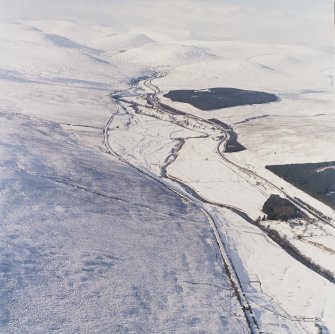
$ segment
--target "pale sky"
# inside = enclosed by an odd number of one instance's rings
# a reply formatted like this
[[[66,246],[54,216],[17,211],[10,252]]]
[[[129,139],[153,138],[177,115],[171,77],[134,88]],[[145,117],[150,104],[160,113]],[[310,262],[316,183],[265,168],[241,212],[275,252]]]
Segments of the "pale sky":
[[[94,24],[104,24],[114,26],[118,29],[125,31],[152,31],[192,39],[240,39],[260,42],[303,43],[307,42],[325,44],[331,44],[333,39],[333,0],[328,0],[0,0],[0,19],[67,19]]]
[[[280,11],[290,14],[320,14],[327,15],[331,14],[333,0],[229,0],[224,2],[232,4],[252,7],[260,9]],[[209,0],[218,3],[223,2],[220,0]]]
[[[0,0],[0,8],[5,11],[13,15],[17,14],[30,16],[39,15],[45,15],[49,17],[48,8],[57,9],[53,15],[65,14],[68,11],[72,12],[76,8],[108,6],[116,6],[116,7],[132,5],[149,6],[155,3],[159,3],[168,5],[174,1],[168,0],[56,0]],[[241,6],[266,10],[275,11],[279,11],[290,14],[315,14],[332,15],[333,0],[194,0],[190,1],[184,0],[180,0],[179,3],[186,3],[191,2],[196,6],[200,4],[205,5],[214,5],[219,7],[226,4],[234,6]]]

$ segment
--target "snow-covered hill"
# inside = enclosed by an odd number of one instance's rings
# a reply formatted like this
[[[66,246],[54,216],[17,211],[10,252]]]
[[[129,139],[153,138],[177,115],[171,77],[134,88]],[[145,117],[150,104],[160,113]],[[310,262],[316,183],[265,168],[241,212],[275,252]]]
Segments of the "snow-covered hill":
[[[132,33],[127,34],[112,34],[104,36],[97,40],[92,41],[91,45],[104,50],[115,52],[124,52],[128,50],[139,48],[145,45],[151,43],[155,43],[151,38],[144,34]]]
[[[131,63],[140,64],[149,67],[179,65],[193,63],[201,63],[210,61],[216,58],[210,53],[208,49],[196,46],[179,44],[159,44],[148,44],[141,48],[136,48],[114,56],[113,59],[120,60],[127,63]]]
[[[210,226],[199,209],[183,201],[175,194],[153,180],[102,152],[84,147],[56,124],[8,112],[0,111],[1,142],[0,153],[2,157],[0,167],[1,193],[0,198],[2,219],[0,237],[0,330],[2,334],[27,333],[73,333],[77,331],[84,333],[128,332],[147,333],[172,327],[176,332],[201,331],[239,333],[244,324],[236,315],[243,316],[235,299],[231,299],[231,290]]]

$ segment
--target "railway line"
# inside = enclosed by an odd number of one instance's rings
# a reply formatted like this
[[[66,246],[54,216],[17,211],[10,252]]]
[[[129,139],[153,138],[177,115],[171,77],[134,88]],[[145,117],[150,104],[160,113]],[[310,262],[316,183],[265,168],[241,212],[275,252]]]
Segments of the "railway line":
[[[315,209],[309,206],[303,204],[303,203],[298,197],[297,199],[291,196],[280,187],[252,170],[241,166],[227,158],[227,154],[225,154],[226,145],[229,139],[230,134],[224,127],[219,124],[209,120],[201,118],[197,116],[185,113],[184,111],[179,113],[191,119],[193,119],[211,126],[222,133],[217,146],[217,152],[226,163],[230,165],[232,170],[236,172],[250,184],[248,178],[252,177],[266,184],[278,192],[295,205],[315,218],[328,225],[335,228],[335,226],[320,213]],[[162,77],[167,74],[162,72],[156,77],[147,79],[144,84],[147,88],[151,89],[155,92],[149,95],[149,99],[152,103],[154,107],[168,113],[172,111],[164,109],[165,106],[160,103],[156,96],[161,90],[155,85],[151,81]],[[261,187],[252,184],[252,187],[256,188],[263,196],[268,197],[268,196]],[[242,172],[246,177],[241,176]]]

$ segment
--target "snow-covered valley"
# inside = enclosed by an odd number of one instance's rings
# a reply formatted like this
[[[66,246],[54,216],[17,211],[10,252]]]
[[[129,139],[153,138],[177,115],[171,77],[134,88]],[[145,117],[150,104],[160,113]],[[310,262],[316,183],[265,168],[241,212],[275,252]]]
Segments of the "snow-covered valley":
[[[3,20],[0,24],[0,157],[0,333],[307,333],[335,333],[335,213],[332,208],[271,172],[265,166],[335,162],[334,65],[334,47],[253,42],[234,40],[175,39],[139,31],[120,32],[112,26],[80,23],[69,20]],[[270,103],[242,105],[212,110],[201,110],[189,104],[173,101],[164,95],[173,90],[205,90],[222,87],[262,92],[276,95],[279,99]],[[271,195],[279,195],[300,210],[302,217],[287,221],[267,219],[263,206]],[[246,149],[228,152],[229,139]]]

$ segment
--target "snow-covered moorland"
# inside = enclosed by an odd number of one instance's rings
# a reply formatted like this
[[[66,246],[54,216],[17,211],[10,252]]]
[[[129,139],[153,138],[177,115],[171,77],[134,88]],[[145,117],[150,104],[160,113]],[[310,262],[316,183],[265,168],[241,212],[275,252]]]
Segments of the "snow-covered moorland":
[[[323,24],[314,29],[308,26],[318,22],[318,12],[313,16],[292,16],[274,11],[188,1],[172,1],[172,9],[163,2],[143,1],[142,7],[129,0],[122,5],[99,3],[94,8],[85,1],[81,5],[68,4],[66,14],[80,13],[81,19],[56,19],[49,13],[54,9],[56,17],[65,16],[63,1],[51,5],[46,15],[35,0],[35,6],[18,6],[3,0],[4,17],[0,24],[0,213],[0,332],[5,333],[319,333],[335,332],[333,310],[335,306],[335,213],[332,208],[288,183],[264,167],[271,165],[335,161],[334,76],[334,49],[325,36],[316,38]],[[190,104],[173,101],[164,95],[173,89],[207,90],[215,87],[234,88],[275,94],[278,98],[275,102],[201,111]],[[302,212],[302,217],[285,221],[266,219],[262,206],[273,193],[285,198]],[[292,32],[267,35],[261,25],[276,33],[276,21]],[[228,143],[236,136],[241,148],[229,154]],[[177,20],[184,11],[189,11],[190,19],[171,25],[170,16]],[[20,19],[12,13],[25,10],[31,18]],[[151,18],[151,25],[137,20],[141,16]],[[298,26],[305,26],[306,34],[299,35]],[[254,31],[244,28],[247,23],[254,23]],[[163,10],[167,19],[158,19]],[[258,15],[258,24],[250,14]]]

